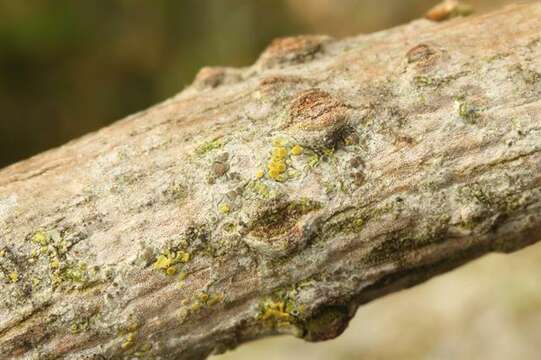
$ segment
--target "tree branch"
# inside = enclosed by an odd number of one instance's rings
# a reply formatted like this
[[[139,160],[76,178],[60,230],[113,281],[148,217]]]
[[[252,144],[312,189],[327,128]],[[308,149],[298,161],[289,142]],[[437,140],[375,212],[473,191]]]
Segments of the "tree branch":
[[[538,240],[541,227],[541,3],[511,7],[489,15],[440,23],[421,20],[398,28],[339,41],[320,35],[275,40],[254,65],[245,69],[204,68],[190,87],[170,100],[71,143],[0,171],[0,352],[4,358],[45,359],[111,359],[124,358],[197,359],[263,336],[286,333],[316,341],[334,338],[342,332],[358,306],[383,295],[413,285],[491,251],[514,251]]]

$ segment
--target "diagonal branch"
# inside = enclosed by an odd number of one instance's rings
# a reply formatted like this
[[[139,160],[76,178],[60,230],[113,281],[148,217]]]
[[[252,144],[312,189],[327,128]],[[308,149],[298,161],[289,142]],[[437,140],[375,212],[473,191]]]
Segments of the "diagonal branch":
[[[118,359],[123,358],[196,359],[231,348],[251,339],[286,332],[313,342],[336,337],[343,331],[358,306],[391,292],[411,286],[491,251],[513,251],[539,240],[541,209],[541,3],[511,7],[489,15],[440,23],[421,20],[398,28],[339,41],[320,35],[275,40],[253,66],[244,69],[204,68],[191,86],[170,100],[85,137],[0,171],[0,353],[6,358]]]

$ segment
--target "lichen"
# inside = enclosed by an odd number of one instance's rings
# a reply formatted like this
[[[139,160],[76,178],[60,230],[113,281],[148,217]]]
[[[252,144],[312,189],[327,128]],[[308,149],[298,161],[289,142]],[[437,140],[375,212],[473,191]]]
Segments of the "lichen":
[[[41,284],[50,284],[54,290],[60,287],[76,289],[82,289],[87,288],[98,281],[96,269],[88,269],[85,262],[71,258],[68,253],[73,244],[72,240],[66,240],[66,236],[65,231],[60,231],[54,230],[38,230],[30,237],[30,241],[38,247],[31,250],[30,256],[27,262],[34,263],[38,261],[46,261],[49,272],[48,277],[43,274],[35,274],[31,279],[33,287],[41,286]],[[44,282],[43,280],[49,280]]]
[[[135,332],[130,332],[132,333],[128,333],[121,344],[121,348],[124,350],[126,350],[134,346],[135,344],[136,339],[137,335]]]
[[[166,249],[162,254],[158,255],[154,264],[154,268],[169,276],[173,276],[177,273],[179,265],[189,262],[191,258],[191,254],[187,251],[179,250]]]
[[[50,239],[50,235],[43,231],[39,230],[33,235],[31,239],[33,243],[37,244],[43,247],[47,246],[49,243]]]
[[[226,215],[230,213],[231,211],[231,207],[228,203],[222,202],[218,207],[219,212],[222,214]]]
[[[14,283],[18,282],[19,278],[19,273],[16,271],[11,271],[8,276],[11,282]]]
[[[463,97],[458,97],[456,100],[458,111],[458,115],[466,122],[470,124],[474,124],[480,116],[479,109],[470,103]]]
[[[283,181],[287,178],[283,175],[287,169],[286,158],[288,154],[288,151],[286,147],[282,145],[274,145],[272,152],[272,155],[267,165],[269,177],[276,181]]]
[[[275,327],[280,327],[290,325],[296,326],[300,324],[302,316],[304,315],[304,305],[297,302],[298,291],[295,285],[293,287],[277,291],[270,296],[266,298],[260,303],[256,318],[259,321],[265,322],[268,326]]]
[[[258,180],[264,177],[265,173],[265,171],[261,169],[258,169],[255,175],[255,178]]]
[[[303,147],[298,144],[291,144],[286,140],[282,138],[277,138],[272,141],[273,148],[266,166],[269,178],[277,182],[281,182],[298,177],[301,173],[292,167],[291,169],[291,157],[300,157],[303,153]],[[260,170],[256,174],[256,179],[260,179],[265,175],[264,171]]]
[[[250,192],[256,195],[258,198],[263,199],[268,199],[272,198],[275,193],[275,192],[271,190],[271,188],[262,181],[260,180],[256,180],[258,181],[253,181],[248,184],[247,189]]]
[[[214,139],[213,139],[202,144],[198,146],[195,150],[196,155],[200,156],[204,156],[206,154],[212,151],[222,148],[225,144],[223,138],[219,137]]]
[[[295,156],[298,156],[302,154],[303,153],[303,149],[300,145],[296,144],[291,149],[291,154]]]
[[[267,299],[261,304],[261,308],[257,318],[262,321],[271,321],[284,322],[288,323],[293,320],[291,316],[286,310],[286,305],[284,301],[280,301],[276,302],[271,299]]]

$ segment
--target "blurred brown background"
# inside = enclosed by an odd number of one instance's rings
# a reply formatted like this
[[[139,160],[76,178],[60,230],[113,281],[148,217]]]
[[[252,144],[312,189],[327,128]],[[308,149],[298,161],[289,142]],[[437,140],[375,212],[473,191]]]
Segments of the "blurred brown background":
[[[246,66],[252,63],[263,48],[275,37],[303,33],[325,33],[339,37],[380,30],[418,18],[438,0],[110,0],[106,1],[42,0],[0,0],[0,167],[60,144],[172,96],[190,83],[197,70],[204,65]],[[273,359],[503,359],[541,359],[541,244],[509,256],[492,255],[410,290],[392,295],[361,308],[346,333],[340,339],[316,345],[289,338],[268,339],[245,346],[214,360]],[[479,14],[512,2],[507,0],[471,0]]]
[[[252,63],[259,53],[274,37],[302,33],[325,33],[336,36],[345,36],[382,29],[417,18],[438,1],[431,0],[131,0],[102,0],[84,1],[62,0],[0,0],[0,167],[60,144],[169,97],[190,83],[197,70],[204,65],[246,66]],[[504,0],[473,0],[472,4],[481,12],[508,2]]]

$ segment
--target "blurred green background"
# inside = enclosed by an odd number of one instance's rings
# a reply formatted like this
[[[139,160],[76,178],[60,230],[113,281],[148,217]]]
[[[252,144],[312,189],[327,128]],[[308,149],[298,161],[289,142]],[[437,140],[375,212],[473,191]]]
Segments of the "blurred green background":
[[[0,167],[4,166],[65,142],[174,95],[190,83],[198,69],[205,65],[245,66],[251,64],[266,45],[275,37],[303,33],[325,33],[339,37],[380,30],[418,18],[438,0],[430,0],[92,0],[0,0]],[[336,340],[321,344],[307,344],[292,338],[267,339],[244,346],[214,360],[273,359],[295,359],[299,360],[348,359],[541,359],[541,244],[509,256],[491,255],[415,288],[389,296],[361,308],[345,334]],[[471,0],[479,14],[512,2],[507,0]]]
[[[303,33],[324,33],[340,37],[387,28],[419,17],[438,1],[430,0],[143,0],[99,0],[85,1],[63,0],[0,0],[0,167],[58,145],[167,98],[181,90],[189,83],[199,68],[205,65],[245,66],[251,64],[263,48],[275,37]],[[473,0],[479,13],[509,2],[505,0]]]

